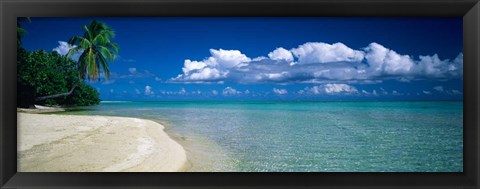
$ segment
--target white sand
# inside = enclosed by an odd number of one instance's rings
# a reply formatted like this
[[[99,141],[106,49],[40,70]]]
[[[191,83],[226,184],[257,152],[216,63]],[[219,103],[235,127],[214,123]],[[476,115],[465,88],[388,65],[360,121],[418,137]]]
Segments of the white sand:
[[[98,116],[54,115],[17,113],[18,124],[17,129],[17,171],[22,172],[118,172],[122,171],[133,172],[160,172],[183,171],[188,168],[188,162],[184,148],[168,136],[164,131],[164,126],[153,121],[133,118]]]
[[[38,105],[34,105],[35,108],[17,108],[17,112],[34,113],[43,113],[56,112],[60,112],[67,111],[63,108],[59,107],[50,107]]]

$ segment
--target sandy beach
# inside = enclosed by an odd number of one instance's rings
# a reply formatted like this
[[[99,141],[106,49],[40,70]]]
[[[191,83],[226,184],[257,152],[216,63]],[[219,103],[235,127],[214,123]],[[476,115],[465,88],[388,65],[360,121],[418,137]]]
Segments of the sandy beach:
[[[17,171],[22,172],[169,172],[184,171],[188,169],[189,165],[184,148],[165,133],[163,125],[149,120],[132,118],[100,116],[54,115],[22,113],[20,111],[17,115],[18,122],[17,127]]]

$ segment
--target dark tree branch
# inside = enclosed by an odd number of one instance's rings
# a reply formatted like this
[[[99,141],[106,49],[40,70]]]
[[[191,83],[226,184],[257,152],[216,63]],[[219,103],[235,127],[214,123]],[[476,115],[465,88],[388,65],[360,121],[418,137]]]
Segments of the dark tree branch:
[[[76,85],[74,85],[71,90],[65,93],[51,95],[39,97],[38,96],[35,100],[36,102],[41,101],[48,99],[62,97],[71,95],[74,90],[76,87]]]

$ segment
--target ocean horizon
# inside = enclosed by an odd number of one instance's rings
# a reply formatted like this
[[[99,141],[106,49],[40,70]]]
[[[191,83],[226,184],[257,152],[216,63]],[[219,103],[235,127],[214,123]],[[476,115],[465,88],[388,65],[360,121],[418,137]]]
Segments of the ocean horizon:
[[[463,172],[463,101],[277,101],[222,101],[103,101],[97,106],[85,107],[59,114],[100,115],[130,117],[149,119],[166,126],[166,132],[186,149],[188,158],[192,165],[189,171],[240,172]]]

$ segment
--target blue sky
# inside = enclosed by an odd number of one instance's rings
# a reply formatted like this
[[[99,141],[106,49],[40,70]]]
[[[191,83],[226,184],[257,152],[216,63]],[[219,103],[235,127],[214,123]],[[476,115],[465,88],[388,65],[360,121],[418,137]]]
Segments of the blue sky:
[[[115,61],[110,64],[111,77],[107,81],[103,78],[99,81],[88,83],[100,92],[102,100],[462,100],[463,90],[462,18],[336,18],[321,17],[317,18],[31,18],[31,22],[21,25],[29,32],[23,39],[23,46],[29,50],[43,49],[47,51],[57,51],[63,55],[72,47],[65,43],[70,37],[83,34],[82,27],[95,19],[104,22],[116,31],[116,37],[112,40],[119,45],[120,51]]]

